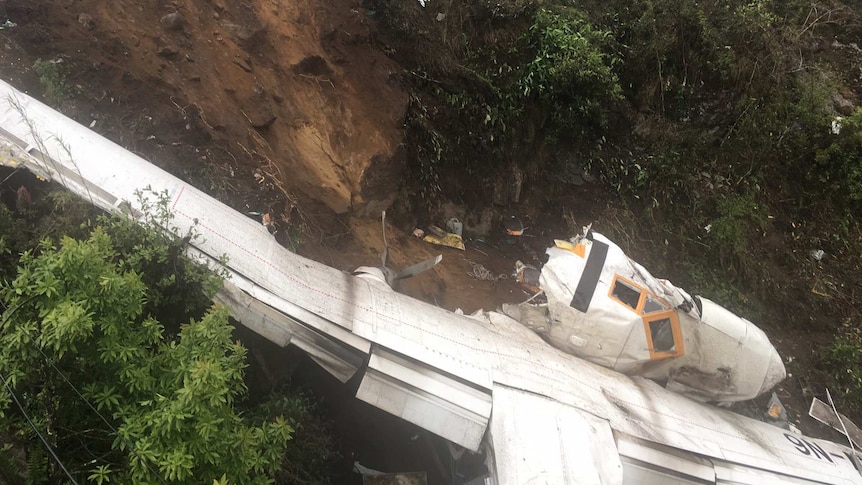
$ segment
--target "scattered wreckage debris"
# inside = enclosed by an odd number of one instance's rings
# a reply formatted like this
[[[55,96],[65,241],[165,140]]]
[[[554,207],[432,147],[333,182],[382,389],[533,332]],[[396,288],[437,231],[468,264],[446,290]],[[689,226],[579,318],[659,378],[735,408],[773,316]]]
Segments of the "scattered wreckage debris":
[[[445,246],[461,250],[465,250],[465,246],[461,235],[445,231],[437,226],[433,225],[428,227],[428,232],[424,235],[423,240],[432,244]]]
[[[557,240],[546,251],[548,261],[541,269],[517,260],[512,277],[532,298],[519,304],[504,304],[499,311],[537,334],[558,349],[631,376],[641,376],[661,382],[666,388],[699,401],[724,404],[751,399],[769,391],[786,377],[784,363],[763,331],[747,320],[703,297],[690,295],[667,280],[655,278],[641,265],[628,258],[618,246],[588,226],[582,234],[570,240]],[[426,235],[419,229],[414,234],[436,244],[449,245],[454,241],[463,249],[463,241],[459,235],[431,225]],[[469,277],[494,283],[509,275],[496,275],[480,263],[464,258],[472,267]],[[516,219],[517,225],[507,224],[508,235],[522,234],[527,225]],[[384,262],[382,275],[376,279],[390,283],[394,280]],[[459,227],[451,220],[446,225],[451,230]],[[419,263],[433,266],[434,261]],[[371,271],[362,267],[358,273]]]
[[[831,427],[835,430],[844,435],[850,440],[851,444],[858,448],[862,448],[862,432],[857,425],[844,415],[838,412],[833,403],[830,405],[815,397],[814,397],[811,404],[808,415],[816,420]],[[828,398],[831,402],[831,395],[827,391]]]
[[[785,429],[790,429],[790,424],[788,420],[788,414],[785,407],[778,397],[777,393],[773,391],[768,404],[767,410],[765,414],[767,421]]]
[[[303,345],[314,359],[341,380],[359,382],[355,397],[483,457],[488,469],[466,483],[666,483],[668,478],[693,483],[827,483],[862,484],[855,450],[833,442],[792,435],[767,424],[676,395],[645,379],[630,378],[549,348],[538,335],[502,313],[486,314],[488,326],[407,296],[379,291],[367,283],[286,250],[270,237],[260,225],[209,196],[0,82],[0,88],[25,101],[30,112],[26,124],[15,112],[0,113],[0,144],[26,153],[28,169],[53,176],[77,194],[104,210],[116,211],[125,204],[133,214],[145,208],[132,202],[142,180],[170,195],[172,212],[178,214],[176,235],[200,226],[204,236],[187,245],[190,256],[203,259],[210,254],[227,255],[226,278],[254,306],[240,302],[231,310],[257,314],[252,318],[282,334],[282,344]],[[584,257],[554,247],[567,257],[583,260],[572,275],[569,299],[554,301],[538,306],[517,306],[565,316],[570,300],[593,326],[609,327],[604,334],[619,338],[620,314],[615,311],[601,318],[593,310],[615,303],[642,320],[624,341],[645,339],[632,334],[653,331],[652,300],[668,306],[663,312],[691,312],[702,303],[663,281],[655,280],[608,241],[588,231],[572,244],[584,244]],[[71,140],[68,155],[45,165],[43,157],[27,153],[25,138],[49,127],[58,139]],[[739,325],[741,318],[721,324],[704,303],[697,311],[706,326],[722,329],[743,352],[753,353],[749,335],[758,333],[755,326]],[[702,344],[714,351],[726,351],[721,345],[685,340],[688,351]],[[617,274],[631,282],[630,291],[614,291]],[[545,319],[545,326],[561,326],[568,321]],[[547,287],[547,264],[539,280]],[[583,340],[583,347],[590,348],[599,342]],[[591,283],[577,295],[581,280]]]
[[[362,266],[353,271],[353,275],[379,284],[381,283],[390,288],[398,281],[416,276],[436,266],[442,259],[442,254],[433,257],[412,265],[397,272],[390,268],[389,263],[389,248],[386,236],[386,213],[384,210],[381,215],[382,229],[382,233],[384,244],[384,250],[381,256],[381,266],[377,267],[372,267]]]
[[[472,278],[483,281],[489,281],[496,283],[497,281],[507,279],[508,275],[502,273],[500,274],[496,274],[481,264],[470,259],[464,258],[464,261],[471,265],[472,269],[466,274]]]
[[[524,288],[533,293],[537,293],[542,291],[540,287],[540,270],[534,266],[525,264],[519,260],[515,262],[515,268],[513,276],[518,283]]]
[[[450,233],[455,234],[459,236],[463,236],[463,223],[458,219],[454,217],[448,219],[446,225],[447,228]]]
[[[511,236],[522,236],[526,230],[530,227],[523,219],[515,215],[512,215],[504,221],[504,226],[508,235]]]

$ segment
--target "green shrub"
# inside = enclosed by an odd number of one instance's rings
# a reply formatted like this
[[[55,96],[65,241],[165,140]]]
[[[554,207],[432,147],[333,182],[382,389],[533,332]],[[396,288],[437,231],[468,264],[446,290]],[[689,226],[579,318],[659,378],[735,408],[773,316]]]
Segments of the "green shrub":
[[[732,254],[739,254],[745,252],[749,242],[749,235],[756,229],[763,230],[767,220],[763,212],[750,194],[721,197],[715,205],[719,216],[711,221],[709,234],[710,238]]]
[[[838,336],[830,343],[820,348],[820,356],[819,367],[826,372],[832,381],[831,385],[837,387],[838,393],[842,394],[842,407],[846,407],[850,411],[862,411],[862,332],[858,329],[851,329],[842,335]]]
[[[65,75],[60,68],[60,64],[39,59],[33,64],[33,69],[39,77],[39,81],[43,88],[46,101],[51,105],[58,106],[69,97],[70,92]]]
[[[827,192],[831,192],[833,200],[843,207],[862,209],[862,109],[858,109],[852,115],[840,121],[840,132],[835,136],[834,141],[825,148],[817,151],[815,159],[816,166],[810,177],[826,185]]]
[[[598,29],[591,25],[580,11],[570,8],[555,10],[539,9],[525,37],[526,43],[535,54],[525,67],[523,76],[517,83],[517,87],[526,98],[537,97],[545,109],[551,111],[552,133],[573,130],[582,134],[593,127],[605,126],[608,107],[622,97],[622,91],[613,68],[619,59],[605,52],[613,38],[609,31]]]

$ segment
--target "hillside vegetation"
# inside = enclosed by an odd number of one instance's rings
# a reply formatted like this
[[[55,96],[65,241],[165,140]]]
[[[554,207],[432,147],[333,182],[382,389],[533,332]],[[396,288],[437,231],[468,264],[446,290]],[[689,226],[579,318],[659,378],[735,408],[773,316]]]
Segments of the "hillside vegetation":
[[[378,40],[404,66],[413,89],[407,123],[411,185],[402,193],[403,207],[434,214],[446,199],[476,207],[496,202],[513,210],[554,212],[561,216],[577,209],[580,177],[597,177],[606,188],[613,207],[594,223],[656,272],[727,305],[769,329],[786,354],[798,351],[792,371],[816,395],[824,385],[841,390],[844,407],[862,411],[859,317],[862,240],[857,216],[862,210],[862,112],[857,111],[862,50],[854,42],[862,32],[859,7],[850,2],[743,0],[700,2],[692,0],[658,0],[565,2],[550,0],[431,0],[424,5],[392,0],[368,0],[368,7],[383,28]],[[522,201],[510,188],[523,182]]]

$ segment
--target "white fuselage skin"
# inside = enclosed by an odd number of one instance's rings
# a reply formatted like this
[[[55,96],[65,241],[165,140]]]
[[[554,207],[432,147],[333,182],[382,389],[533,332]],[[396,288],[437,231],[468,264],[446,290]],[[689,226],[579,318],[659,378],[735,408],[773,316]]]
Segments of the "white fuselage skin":
[[[627,258],[620,248],[599,233],[591,233],[591,238],[576,239],[575,250],[552,247],[547,250],[549,260],[542,270],[540,283],[548,299],[546,310],[540,317],[535,310],[522,308],[523,323],[536,331],[557,348],[628,375],[639,375],[667,383],[668,388],[702,401],[729,402],[751,399],[771,389],[786,377],[783,362],[763,331],[749,321],[739,317],[717,304],[703,297],[692,297],[667,281],[654,278],[641,266]],[[573,297],[585,276],[585,269],[596,245],[606,245],[607,250],[598,279],[594,281],[587,311],[574,308]]]

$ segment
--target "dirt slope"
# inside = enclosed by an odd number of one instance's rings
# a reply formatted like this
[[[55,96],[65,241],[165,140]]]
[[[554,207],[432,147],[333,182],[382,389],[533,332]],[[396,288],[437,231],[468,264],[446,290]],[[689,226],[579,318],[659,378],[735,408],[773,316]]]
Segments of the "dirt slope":
[[[188,118],[214,140],[226,142],[240,162],[255,156],[271,159],[289,188],[323,202],[336,213],[367,208],[391,198],[401,165],[401,125],[408,98],[396,81],[397,66],[371,44],[371,29],[365,13],[354,0],[276,2],[227,0],[143,3],[129,0],[111,1],[9,1],[10,14],[20,25],[15,34],[30,48],[53,57],[66,54],[71,60],[84,59],[95,69],[112,72],[98,77],[104,91],[116,97],[169,97]]]

